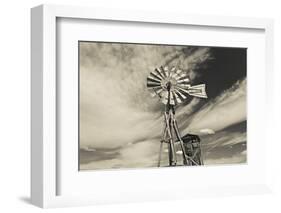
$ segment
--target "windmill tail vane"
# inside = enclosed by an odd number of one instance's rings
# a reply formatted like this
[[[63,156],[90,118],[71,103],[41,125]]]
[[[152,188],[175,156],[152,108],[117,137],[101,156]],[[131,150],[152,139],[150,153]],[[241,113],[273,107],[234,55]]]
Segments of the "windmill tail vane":
[[[205,84],[199,84],[201,85],[191,86],[189,87],[188,92],[189,95],[192,96],[203,98],[207,98],[207,96],[205,86],[206,88]]]
[[[193,86],[191,86],[187,73],[173,66],[170,70],[167,66],[158,68],[151,72],[147,78],[147,87],[153,97],[158,96],[161,102],[165,105],[164,120],[164,129],[160,146],[158,164],[160,167],[163,143],[167,144],[168,148],[169,166],[175,166],[180,165],[178,159],[177,153],[181,153],[182,165],[203,165],[203,161],[201,156],[200,141],[199,136],[195,135],[188,134],[183,137],[181,137],[175,115],[175,110],[174,106],[182,103],[186,100],[188,96],[192,96],[200,98],[207,98],[206,89],[205,84],[201,84]]]

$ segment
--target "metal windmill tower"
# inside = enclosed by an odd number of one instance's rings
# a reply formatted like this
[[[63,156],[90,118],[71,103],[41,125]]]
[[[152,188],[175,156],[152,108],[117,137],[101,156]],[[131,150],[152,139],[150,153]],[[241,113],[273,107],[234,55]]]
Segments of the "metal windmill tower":
[[[190,81],[186,73],[181,70],[174,67],[170,69],[167,66],[158,68],[151,72],[147,78],[147,87],[150,92],[153,96],[158,96],[163,104],[165,105],[164,118],[164,129],[162,139],[160,145],[159,158],[158,162],[158,166],[160,166],[163,143],[168,144],[169,166],[175,166],[179,165],[177,160],[176,153],[176,144],[179,143],[180,150],[178,150],[182,152],[183,165],[199,165],[203,164],[200,155],[197,153],[201,153],[200,146],[200,139],[194,142],[194,138],[188,141],[181,137],[175,116],[175,106],[182,103],[188,96],[193,96],[203,98],[207,98],[205,90],[205,84],[203,84],[192,86],[190,85]]]

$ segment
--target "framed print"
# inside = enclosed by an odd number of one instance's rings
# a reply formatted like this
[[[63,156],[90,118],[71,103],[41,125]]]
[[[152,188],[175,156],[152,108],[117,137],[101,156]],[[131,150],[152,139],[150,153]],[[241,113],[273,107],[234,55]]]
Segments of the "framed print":
[[[194,166],[224,164],[235,164],[246,163],[247,144],[246,135],[246,48],[234,48],[148,44],[114,43],[79,41],[79,127],[79,171],[102,169],[160,167],[190,165]],[[198,82],[197,85],[191,86],[191,82]],[[168,90],[169,83],[171,88]]]
[[[32,184],[31,191],[32,203],[42,207],[85,205],[102,203],[133,202],[185,198],[197,196],[246,194],[270,192],[270,172],[264,151],[270,142],[271,116],[267,112],[271,106],[272,50],[272,20],[266,19],[202,16],[109,10],[104,11],[90,8],[44,5],[32,9],[32,163]]]

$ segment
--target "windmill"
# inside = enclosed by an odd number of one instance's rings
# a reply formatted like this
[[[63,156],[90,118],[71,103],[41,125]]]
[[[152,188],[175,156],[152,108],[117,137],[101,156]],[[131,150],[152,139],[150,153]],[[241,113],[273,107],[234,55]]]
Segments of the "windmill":
[[[198,143],[197,145],[196,154],[194,151],[192,143],[188,144],[184,142],[180,134],[177,122],[175,116],[175,106],[180,104],[187,99],[188,96],[192,96],[202,98],[208,98],[205,89],[205,84],[201,84],[193,86],[191,86],[190,81],[186,73],[180,69],[173,67],[170,70],[167,66],[163,67],[157,68],[148,75],[147,80],[147,87],[149,91],[153,97],[158,96],[161,102],[165,105],[164,118],[164,129],[160,146],[159,157],[158,162],[158,166],[160,166],[163,143],[166,143],[168,146],[169,166],[175,166],[179,165],[177,160],[176,151],[176,144],[179,143],[180,151],[182,153],[183,165],[195,165],[202,164],[201,161],[194,160],[198,151]],[[199,145],[199,151],[201,151]],[[191,146],[191,149],[187,148]]]

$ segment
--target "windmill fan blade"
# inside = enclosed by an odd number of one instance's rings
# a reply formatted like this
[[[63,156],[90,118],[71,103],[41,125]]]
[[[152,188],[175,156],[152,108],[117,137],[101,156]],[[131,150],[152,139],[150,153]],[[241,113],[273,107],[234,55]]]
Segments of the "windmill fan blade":
[[[162,103],[167,104],[168,102],[168,91],[164,90],[160,93],[160,95]]]
[[[162,73],[164,76],[164,78],[166,78],[170,75],[168,75],[168,71],[163,68],[165,67],[161,66],[160,69]]]
[[[164,80],[166,77],[167,77],[162,66],[159,68],[159,70],[160,72],[163,77]]]
[[[156,97],[154,96],[159,95],[160,92],[164,90],[161,88],[163,87],[160,86],[156,87],[148,88],[149,91],[152,97]]]
[[[160,78],[161,76],[161,79],[164,79],[165,77],[163,73],[161,71],[161,69],[160,71],[157,67],[155,70],[155,74],[156,72]]]
[[[151,76],[161,81],[163,79],[161,75],[157,72],[156,73],[156,69],[155,71],[151,72],[149,76]]]
[[[176,87],[176,88],[180,94],[186,97],[188,95],[189,95],[188,87],[187,89],[177,86]]]
[[[147,87],[149,88],[154,87],[161,86],[161,83],[151,79],[147,78]]]
[[[151,91],[155,91],[159,89],[164,89],[160,86],[151,86],[153,87],[149,87],[148,90]]]
[[[175,105],[175,100],[172,92],[170,90],[170,96],[169,94],[170,98],[170,103],[171,105]]]
[[[182,72],[183,71],[179,69],[175,72],[174,77],[177,81],[180,77]]]
[[[170,76],[174,75],[176,72],[176,68],[174,67],[173,66],[170,72],[171,73]]]
[[[180,98],[181,102],[185,100],[187,97],[188,96],[186,96],[178,90],[175,90],[175,94]]]
[[[191,81],[186,77],[184,78],[183,78],[179,80],[177,80],[177,83],[180,83],[178,84],[183,83],[189,83]]]
[[[176,72],[171,72],[170,76],[175,79],[176,79],[178,75],[177,74]]]
[[[161,86],[160,88],[154,89],[154,90],[156,94],[160,94],[163,90],[163,88]]]
[[[172,93],[175,103],[176,104],[174,105],[179,104],[182,102],[180,98],[178,96],[174,90]]]
[[[154,82],[159,82],[160,84],[161,81],[162,80],[155,77],[151,74],[147,77],[147,80],[150,80]]]
[[[175,72],[179,75],[180,77],[180,74],[183,72],[181,71],[183,70],[179,69]]]
[[[184,89],[188,89],[190,86],[190,84],[188,83],[182,82],[184,83],[179,83],[178,82],[177,87],[180,87]]]
[[[165,66],[163,69],[167,77],[171,76],[170,75],[170,69],[169,71],[168,67]]]
[[[182,71],[178,73],[176,74],[178,74],[176,80],[180,80],[184,78],[187,78],[188,77],[186,73]]]

